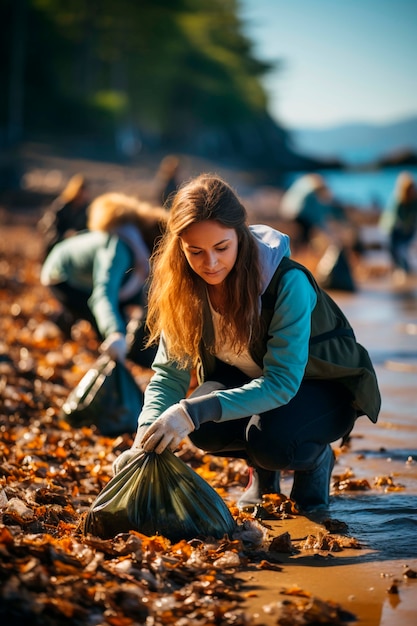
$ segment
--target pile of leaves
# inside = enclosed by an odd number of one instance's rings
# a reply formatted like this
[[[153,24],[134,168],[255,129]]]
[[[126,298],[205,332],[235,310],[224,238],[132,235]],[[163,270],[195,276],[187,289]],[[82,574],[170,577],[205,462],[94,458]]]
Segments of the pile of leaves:
[[[2,623],[61,624],[89,624],[178,623],[191,624],[222,623],[245,624],[249,622],[239,607],[243,599],[235,575],[235,568],[245,561],[245,547],[241,540],[226,539],[212,544],[199,540],[173,545],[162,536],[149,537],[132,532],[107,541],[80,534],[81,521],[97,495],[111,477],[111,466],[117,454],[132,445],[132,433],[114,439],[103,437],[93,428],[73,429],[59,417],[60,408],[68,395],[98,356],[98,344],[88,325],[79,323],[73,332],[73,340],[65,341],[50,319],[57,305],[39,282],[39,250],[27,236],[21,241],[18,228],[14,233],[14,243],[2,251],[0,259],[0,337],[0,430],[0,618]],[[146,382],[146,372],[134,372],[140,377]]]
[[[269,542],[267,527],[252,515],[239,513],[233,496],[247,481],[247,465],[240,460],[214,458],[186,443],[178,454],[224,497],[237,523],[235,536],[217,540],[202,538],[174,543],[159,535],[149,537],[133,531],[105,540],[81,532],[83,518],[99,493],[111,478],[113,461],[119,453],[131,446],[133,432],[114,438],[103,437],[93,426],[74,429],[60,419],[60,408],[70,392],[98,357],[98,343],[88,324],[80,322],[73,330],[71,340],[65,340],[50,319],[57,305],[39,281],[40,251],[36,237],[28,237],[27,229],[12,228],[0,245],[0,618],[3,625],[14,623],[51,626],[104,625],[116,626],[168,624],[202,626],[214,624],[251,625],[253,621],[241,607],[247,595],[237,574],[243,569],[258,568],[280,571],[279,553],[293,550],[289,536]],[[265,503],[264,513],[278,519],[298,514],[295,504],[282,495]],[[139,383],[145,387],[150,373],[132,365],[132,371]],[[332,607],[332,624],[346,622],[346,615]]]

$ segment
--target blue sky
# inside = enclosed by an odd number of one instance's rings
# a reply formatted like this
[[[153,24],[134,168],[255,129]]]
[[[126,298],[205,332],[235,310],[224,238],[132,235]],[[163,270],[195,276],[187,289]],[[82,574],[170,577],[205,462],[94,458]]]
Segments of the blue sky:
[[[348,122],[365,122],[382,123],[394,121],[417,114],[417,0],[240,0],[241,10],[240,14],[246,24],[246,33],[255,44],[254,49],[256,57],[267,60],[281,59],[285,66],[265,77],[264,84],[270,98],[270,114],[289,128],[312,127],[326,127]]]

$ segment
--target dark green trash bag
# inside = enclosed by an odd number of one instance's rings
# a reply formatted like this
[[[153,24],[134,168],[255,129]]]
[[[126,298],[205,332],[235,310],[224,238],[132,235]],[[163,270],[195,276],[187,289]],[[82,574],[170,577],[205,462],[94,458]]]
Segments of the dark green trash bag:
[[[343,249],[331,244],[325,252],[316,269],[316,276],[320,287],[326,290],[338,290],[350,292],[356,292],[356,286],[346,251]]]
[[[132,433],[136,431],[138,416],[143,404],[143,393],[136,383],[130,371],[121,363],[113,360],[107,355],[102,355],[97,360],[93,367],[89,369],[75,388],[69,395],[60,412],[60,417],[74,427],[78,427],[95,425],[103,436],[116,437],[124,433]]]
[[[142,450],[117,474],[111,479],[98,496],[89,510],[83,523],[83,532],[107,539],[131,530],[135,530],[148,536],[159,534],[173,542],[200,537],[222,538],[226,534],[232,534],[236,528],[235,522],[226,504],[216,491],[190,467],[167,448],[162,454],[147,453]]]

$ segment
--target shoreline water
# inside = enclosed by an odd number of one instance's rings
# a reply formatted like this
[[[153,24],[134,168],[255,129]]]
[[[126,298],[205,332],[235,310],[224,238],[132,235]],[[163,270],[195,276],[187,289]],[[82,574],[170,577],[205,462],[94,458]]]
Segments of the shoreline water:
[[[414,178],[417,182],[417,166],[404,166],[388,167],[376,169],[362,169],[324,170],[319,172],[323,177],[334,195],[337,199],[345,204],[355,206],[365,211],[372,207],[375,208],[384,209],[394,190],[395,182],[399,174],[404,171],[408,171]],[[299,177],[302,173],[292,173],[285,179],[288,186],[294,179]]]

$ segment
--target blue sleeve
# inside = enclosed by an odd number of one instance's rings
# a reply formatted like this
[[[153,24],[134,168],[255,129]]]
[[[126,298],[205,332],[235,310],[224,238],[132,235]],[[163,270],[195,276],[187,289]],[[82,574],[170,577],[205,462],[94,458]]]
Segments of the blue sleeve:
[[[174,362],[168,359],[164,340],[162,336],[152,367],[154,373],[145,391],[143,408],[139,416],[138,426],[149,425],[155,421],[162,413],[166,409],[176,403],[185,398],[189,388],[191,376],[190,371],[178,368]]]
[[[301,212],[298,217],[302,217],[313,225],[324,230],[326,229],[326,224],[331,210],[329,205],[322,202],[317,198],[315,193],[312,192],[306,196]]]
[[[128,246],[115,236],[110,238],[107,245],[97,249],[93,267],[93,289],[89,300],[89,304],[100,331],[105,338],[114,332],[126,333],[126,324],[119,310],[119,292],[126,274],[133,266],[132,254]]]

